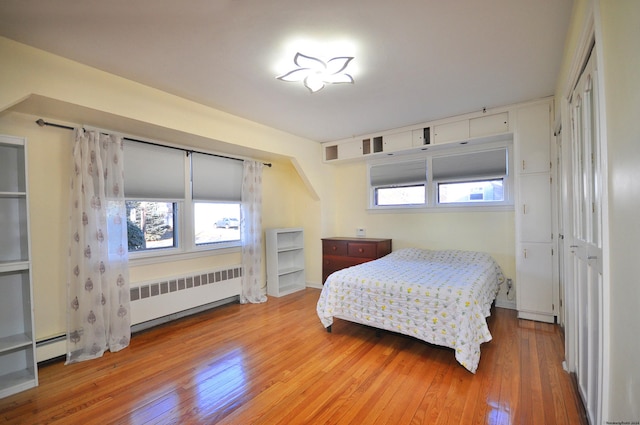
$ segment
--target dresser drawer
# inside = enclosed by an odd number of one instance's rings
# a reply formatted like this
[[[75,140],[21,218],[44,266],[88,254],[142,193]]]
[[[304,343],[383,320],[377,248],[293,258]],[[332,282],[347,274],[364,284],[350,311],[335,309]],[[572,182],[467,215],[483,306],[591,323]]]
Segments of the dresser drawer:
[[[324,240],[323,243],[323,255],[333,255],[344,256],[348,255],[348,247],[349,243],[346,241]]]
[[[372,259],[376,258],[377,244],[367,243],[349,242],[348,247],[348,256],[368,258]]]
[[[370,260],[366,259],[357,259],[346,257],[325,257],[323,261],[323,270],[327,275],[339,270],[359,264]]]

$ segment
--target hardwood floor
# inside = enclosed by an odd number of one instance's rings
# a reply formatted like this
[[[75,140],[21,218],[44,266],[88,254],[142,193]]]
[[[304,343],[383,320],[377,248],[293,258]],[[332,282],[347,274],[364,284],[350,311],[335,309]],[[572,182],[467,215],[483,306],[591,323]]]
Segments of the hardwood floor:
[[[482,354],[477,374],[472,374],[457,363],[452,350],[430,345],[408,337],[385,332],[378,338],[374,329],[336,319],[331,335],[323,329],[315,312],[319,290],[308,289],[282,298],[269,298],[268,303],[257,305],[228,305],[135,335],[129,348],[114,354],[108,353],[101,359],[67,366],[57,362],[39,367],[40,387],[0,400],[0,423],[31,424],[326,424],[584,424],[584,413],[569,376],[562,369],[563,345],[558,326],[518,320],[514,311],[496,308],[488,321],[494,340],[482,345]]]

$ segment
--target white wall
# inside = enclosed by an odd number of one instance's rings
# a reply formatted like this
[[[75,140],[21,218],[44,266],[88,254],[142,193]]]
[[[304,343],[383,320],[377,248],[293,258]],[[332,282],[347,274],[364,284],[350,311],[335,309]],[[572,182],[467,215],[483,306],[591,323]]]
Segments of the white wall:
[[[610,378],[609,394],[604,395],[609,404],[609,416],[603,419],[610,421],[640,421],[640,363],[638,357],[640,350],[640,318],[638,311],[640,304],[640,257],[638,249],[640,245],[640,36],[640,2],[636,0],[600,0],[603,65],[602,70],[606,100],[606,115],[609,193],[609,229],[610,293],[610,323],[609,334]]]

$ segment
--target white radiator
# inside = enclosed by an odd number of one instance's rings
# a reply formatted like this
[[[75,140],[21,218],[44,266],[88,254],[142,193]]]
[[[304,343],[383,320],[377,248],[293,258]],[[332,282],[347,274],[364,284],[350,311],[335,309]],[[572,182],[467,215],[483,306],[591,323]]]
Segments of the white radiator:
[[[170,278],[157,281],[131,284],[131,303],[132,325],[137,325],[187,310],[206,305],[240,295],[241,275],[241,266],[235,266],[230,268],[201,272],[191,275]],[[134,330],[140,328],[134,326]]]
[[[200,272],[192,274],[144,282],[130,283],[132,333],[147,328],[227,303],[237,301],[240,294],[242,267],[239,265],[226,268]],[[40,362],[66,355],[66,347],[65,334],[60,336],[37,342],[37,361]]]

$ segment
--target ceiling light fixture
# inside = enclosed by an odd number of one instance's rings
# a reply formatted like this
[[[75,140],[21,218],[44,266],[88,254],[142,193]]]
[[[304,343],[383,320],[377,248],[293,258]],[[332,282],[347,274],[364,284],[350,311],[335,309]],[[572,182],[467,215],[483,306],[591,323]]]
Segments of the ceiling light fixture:
[[[348,64],[355,58],[350,56],[336,57],[330,59],[326,62],[314,57],[302,54],[298,52],[295,56],[293,62],[299,67],[275,78],[288,82],[298,82],[302,81],[309,91],[314,93],[324,88],[326,84],[348,83],[353,84],[354,80],[352,76],[344,72]]]

